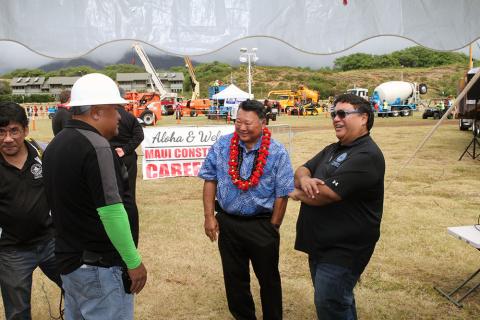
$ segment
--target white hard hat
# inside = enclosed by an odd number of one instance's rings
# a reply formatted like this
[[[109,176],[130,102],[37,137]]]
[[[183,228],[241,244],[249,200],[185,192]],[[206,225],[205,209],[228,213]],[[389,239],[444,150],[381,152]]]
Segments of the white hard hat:
[[[83,76],[74,83],[71,92],[71,99],[67,106],[73,107],[78,106],[107,105],[108,104],[114,104],[123,105],[129,102],[120,96],[119,88],[112,79],[105,75],[97,73],[94,73]]]

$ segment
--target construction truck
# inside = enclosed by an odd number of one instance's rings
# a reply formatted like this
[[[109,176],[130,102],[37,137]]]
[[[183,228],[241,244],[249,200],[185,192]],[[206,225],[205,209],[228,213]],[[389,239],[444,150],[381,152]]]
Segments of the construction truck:
[[[136,117],[141,119],[145,125],[152,125],[164,115],[170,115],[174,113],[178,103],[178,98],[176,93],[167,92],[153,66],[142,46],[134,42],[133,47],[143,64],[150,77],[149,80],[152,91],[144,93],[132,92],[127,92],[125,95],[125,99],[131,102],[125,106],[125,109]]]
[[[417,106],[420,102],[420,95],[427,93],[427,86],[424,84],[419,84],[411,82],[397,81],[389,81],[381,84],[375,88],[371,97],[370,100],[372,107],[377,114],[384,117],[391,116],[395,117],[400,116],[406,116],[413,115],[413,111],[417,109]]]
[[[153,125],[157,119],[161,118],[162,115],[173,115],[175,110],[176,99],[171,97],[161,100],[160,95],[155,92],[146,92],[142,93],[134,92],[125,92],[124,98],[131,102],[125,106],[125,110],[131,113],[136,117],[142,120],[145,125]]]
[[[192,117],[196,117],[200,114],[204,114],[206,115],[209,111],[211,103],[209,99],[200,99],[200,85],[195,75],[195,72],[191,60],[187,55],[184,58],[186,66],[189,72],[192,88],[192,95],[191,99],[183,101],[181,104],[182,112],[183,116],[188,114]]]
[[[318,109],[319,94],[317,91],[309,89],[305,85],[300,85],[297,90],[273,90],[268,93],[268,99],[277,101],[280,106],[280,112],[288,113],[287,112],[294,114],[300,112],[302,106],[308,106],[309,109],[315,109],[318,114],[319,110]]]
[[[348,94],[352,94],[363,98],[368,101],[368,89],[364,88],[359,88],[353,87],[355,88],[349,89],[345,92]]]

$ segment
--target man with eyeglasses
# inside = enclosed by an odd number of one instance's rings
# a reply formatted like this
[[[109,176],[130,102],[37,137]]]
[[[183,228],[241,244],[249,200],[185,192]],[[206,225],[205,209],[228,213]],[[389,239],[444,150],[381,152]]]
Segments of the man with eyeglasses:
[[[39,266],[44,274],[59,286],[61,286],[60,276],[58,272],[54,252],[54,231],[43,183],[42,162],[37,149],[25,139],[29,132],[28,127],[28,121],[25,110],[18,104],[11,102],[2,102],[0,106],[0,283],[6,319],[31,319],[31,308],[30,303],[33,271]]]
[[[314,300],[318,317],[322,319],[357,319],[353,289],[371,257],[380,235],[380,225],[383,209],[385,160],[381,151],[369,134],[374,122],[373,114],[370,104],[364,99],[352,94],[342,94],[334,101],[334,109],[331,113],[333,124],[338,142],[328,146],[295,171],[295,190],[290,194],[291,198],[302,202],[297,223],[297,232],[295,248],[308,254],[310,270],[314,288]]]

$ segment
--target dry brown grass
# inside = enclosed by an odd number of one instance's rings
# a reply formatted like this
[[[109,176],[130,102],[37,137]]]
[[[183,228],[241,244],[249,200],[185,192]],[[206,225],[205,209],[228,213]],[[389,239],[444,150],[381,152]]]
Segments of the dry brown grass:
[[[474,319],[480,312],[479,295],[468,298],[463,309],[459,309],[441,297],[432,287],[439,284],[444,288],[451,288],[477,268],[479,252],[468,245],[447,235],[446,227],[473,224],[478,216],[480,180],[479,162],[466,158],[457,162],[459,156],[471,138],[471,134],[459,131],[454,123],[442,125],[408,168],[399,175],[386,192],[381,238],[371,261],[355,290],[360,319]],[[154,181],[138,181],[138,201],[141,225],[140,249],[149,272],[149,280],[145,289],[136,299],[136,319],[230,319],[225,298],[219,253],[216,244],[210,242],[203,233],[203,215],[201,198],[202,180],[195,178],[176,178]],[[283,284],[285,319],[314,319],[313,292],[305,255],[294,250],[295,225],[299,207],[298,203],[290,202],[282,229],[280,266]],[[416,114],[414,119],[376,119],[378,126],[373,128],[372,135],[384,152],[387,164],[386,185],[390,183],[396,173],[431,127],[415,125],[427,121],[433,126],[433,120],[420,120]],[[289,124],[294,128],[303,128],[294,134],[292,161],[294,167],[299,166],[326,145],[336,141],[329,120],[323,117],[281,117],[277,123]],[[32,303],[34,319],[49,319],[46,299],[41,287],[44,282],[50,303],[57,305],[59,293],[37,270],[34,281]],[[31,136],[46,140],[52,136],[48,120],[38,121],[39,131],[31,132]],[[214,123],[200,118],[185,118],[181,124],[210,124]],[[253,276],[253,293],[259,308],[259,294],[257,282]],[[174,125],[176,121],[169,117],[162,120],[161,125]]]

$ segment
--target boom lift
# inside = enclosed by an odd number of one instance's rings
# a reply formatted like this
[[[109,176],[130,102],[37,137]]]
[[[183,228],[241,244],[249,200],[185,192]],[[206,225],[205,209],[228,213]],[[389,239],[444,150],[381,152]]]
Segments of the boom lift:
[[[192,82],[192,96],[191,100],[199,99],[200,95],[200,85],[197,79],[196,78],[194,70],[193,65],[190,58],[186,55],[184,58],[186,66],[189,72],[190,77]]]
[[[186,67],[187,67],[191,79],[192,89],[192,95],[191,99],[186,101],[182,102],[182,114],[189,114],[193,117],[198,116],[198,114],[207,114],[210,107],[210,99],[200,99],[200,85],[195,75],[194,67],[193,66],[191,60],[188,56],[184,57]]]
[[[134,42],[133,47],[143,64],[149,76],[149,81],[153,92],[142,93],[132,92],[127,92],[124,98],[132,102],[126,105],[126,110],[142,120],[147,125],[153,125],[157,119],[161,118],[162,114],[173,114],[177,104],[177,94],[167,92],[153,66],[142,46]]]

